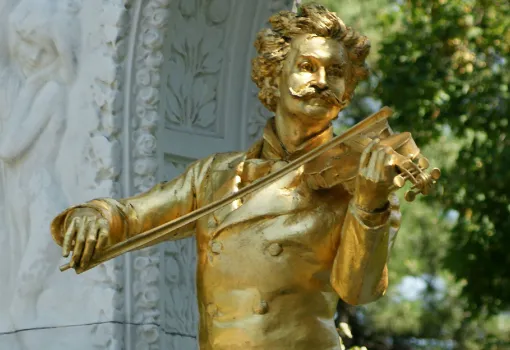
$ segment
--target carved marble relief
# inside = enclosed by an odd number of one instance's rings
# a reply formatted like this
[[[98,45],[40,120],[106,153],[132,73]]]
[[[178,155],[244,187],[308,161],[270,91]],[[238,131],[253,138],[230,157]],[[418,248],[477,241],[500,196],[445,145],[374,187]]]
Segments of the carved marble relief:
[[[66,182],[68,189],[75,187],[78,191],[71,191],[69,196],[74,204],[90,198],[107,197],[119,198],[126,193],[126,189],[122,187],[121,178],[123,171],[123,147],[129,147],[122,142],[126,124],[130,125],[124,115],[125,71],[130,22],[129,11],[133,1],[87,0],[84,4],[84,22],[87,26],[84,35],[81,69],[81,80],[73,98],[74,106],[73,125],[66,141],[69,146],[74,139],[77,144],[62,164],[72,164],[76,167],[75,174],[75,182],[69,181],[69,175]],[[86,349],[117,350],[125,348],[126,315],[124,287],[125,275],[125,259],[116,259],[99,267],[97,273],[77,276],[72,280],[88,278],[92,281],[91,297],[95,299],[91,312],[95,321],[87,331]]]
[[[218,99],[218,86],[220,79],[220,72],[225,55],[227,42],[225,44],[227,18],[233,5],[231,0],[179,0],[172,17],[172,35],[168,37],[168,42],[165,46],[165,57],[168,61],[167,68],[163,77],[162,93],[165,109],[165,127],[175,130],[207,135],[222,137],[222,119],[217,115]]]
[[[80,27],[74,19],[79,11],[79,4],[67,1],[60,3],[32,0],[22,0],[11,12],[8,19],[9,64],[2,73],[2,83],[4,102],[1,110],[3,127],[0,137],[0,160],[2,164],[2,182],[4,206],[4,236],[8,242],[9,270],[8,282],[1,285],[2,297],[9,301],[10,315],[16,328],[22,328],[37,321],[45,305],[40,306],[51,291],[48,285],[58,266],[58,251],[47,234],[48,225],[54,215],[68,204],[59,182],[59,174],[54,163],[66,125],[66,114],[67,90],[74,83]]]
[[[7,33],[8,27],[8,16],[13,6],[9,0],[0,0],[0,82],[5,82],[0,84],[0,136],[4,133],[5,125],[9,115],[10,105],[14,95],[18,89],[16,85],[11,87],[11,68],[9,65],[9,46]],[[0,280],[7,285],[11,286],[10,278],[11,274],[10,260],[13,258],[8,254],[0,254]],[[0,222],[4,223],[5,217],[6,205],[4,185],[5,187],[5,171],[3,161],[0,160]],[[5,247],[9,246],[9,238],[7,234],[7,227],[3,223],[0,227],[0,246]],[[0,330],[9,330],[14,328],[11,322],[10,317],[0,316]],[[0,310],[6,310],[10,302],[9,298],[0,298]],[[3,290],[8,287],[3,287],[0,291],[7,292]]]
[[[168,21],[170,0],[150,0],[136,3],[140,10],[140,17],[135,19],[139,28],[136,34],[136,44],[134,48],[134,72],[135,84],[132,88],[135,98],[130,106],[135,113],[131,121],[132,133],[132,168],[133,184],[135,193],[146,191],[156,184],[157,180],[158,164],[156,153],[156,130],[160,122],[160,117],[158,111],[160,99],[161,69],[164,60],[162,49]],[[133,336],[129,341],[133,341],[135,350],[150,349],[159,350],[163,341],[161,333],[161,302],[162,294],[168,292],[162,286],[160,267],[162,256],[159,247],[151,247],[132,254],[132,273],[128,276],[130,280],[127,287],[131,289],[132,314],[130,316],[133,323],[139,325],[134,329]]]
[[[133,129],[133,134],[134,186],[136,192],[146,191],[156,184],[157,162],[155,153],[156,149],[156,142],[155,133],[159,120],[158,110],[160,95],[159,91],[161,79],[161,67],[163,63],[162,45],[168,18],[168,12],[169,0],[151,0],[143,2],[139,24],[140,28],[137,34],[137,42],[135,50],[135,75],[136,83],[133,88],[136,96],[133,106],[135,113],[132,123]]]
[[[122,66],[125,54],[121,39],[130,23],[124,3],[107,0],[82,1],[78,0],[0,0],[0,52],[0,74],[0,223],[0,242],[11,254],[0,254],[0,298],[5,304],[0,306],[0,345],[6,339],[16,340],[11,350],[72,348],[77,349],[121,349],[123,341],[123,326],[114,324],[124,317],[122,260],[109,263],[78,280],[74,274],[63,274],[58,269],[60,252],[48,236],[49,223],[56,214],[67,206],[91,197],[120,196],[121,152],[120,141],[123,123],[119,96],[123,95]]]

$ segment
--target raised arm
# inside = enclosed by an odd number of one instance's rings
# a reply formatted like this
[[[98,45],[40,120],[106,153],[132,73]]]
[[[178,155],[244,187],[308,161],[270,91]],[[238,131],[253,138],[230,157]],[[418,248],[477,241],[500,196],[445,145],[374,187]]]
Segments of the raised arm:
[[[350,203],[340,235],[340,243],[338,247],[332,270],[331,281],[332,285],[344,302],[353,305],[365,304],[376,300],[385,294],[388,284],[388,278],[387,265],[390,251],[397,233],[400,221],[400,214],[397,196],[392,196],[389,206],[378,212],[367,212],[359,208],[354,204],[354,200]]]
[[[101,249],[125,240],[136,235],[175,219],[196,209],[196,202],[197,196],[196,189],[204,179],[213,160],[213,156],[192,163],[182,175],[171,181],[159,184],[148,191],[133,197],[117,200],[110,198],[96,199],[80,205],[69,208],[57,216],[51,224],[52,237],[58,245],[62,246],[62,254],[66,257],[73,251],[71,262],[72,267],[79,266],[84,267],[88,264],[96,249]],[[182,229],[174,239],[184,238],[193,235],[194,223]]]
[[[353,193],[344,221],[337,234],[338,247],[331,274],[331,284],[343,300],[348,303],[354,305],[369,303],[384,295],[388,284],[388,276],[387,267],[389,252],[395,238],[400,222],[400,214],[397,196],[390,191],[394,173],[389,150],[379,146],[377,142],[373,142],[362,154],[359,169]]]

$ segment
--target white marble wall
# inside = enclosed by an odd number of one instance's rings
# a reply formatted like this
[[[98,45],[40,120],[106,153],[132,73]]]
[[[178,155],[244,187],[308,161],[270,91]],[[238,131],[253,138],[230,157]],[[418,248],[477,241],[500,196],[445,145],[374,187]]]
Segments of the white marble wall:
[[[252,45],[255,35],[271,13],[292,6],[288,0],[0,0],[0,350],[129,349],[196,349],[197,317],[194,295],[195,250],[193,240],[165,244],[119,258],[79,276],[71,272],[61,273],[57,268],[63,262],[58,248],[51,239],[48,228],[52,217],[67,206],[97,197],[130,195],[145,190],[164,178],[177,176],[188,162],[211,153],[244,148],[259,134],[267,115],[256,99],[256,90],[250,79],[250,60],[255,54]]]

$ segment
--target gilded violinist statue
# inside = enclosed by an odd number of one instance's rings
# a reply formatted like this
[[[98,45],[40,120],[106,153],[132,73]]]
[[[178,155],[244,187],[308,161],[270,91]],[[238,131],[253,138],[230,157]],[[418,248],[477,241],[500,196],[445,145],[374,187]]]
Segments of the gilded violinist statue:
[[[338,299],[354,305],[372,302],[384,295],[388,284],[387,262],[390,249],[399,226],[400,216],[394,181],[398,175],[393,148],[381,141],[393,132],[387,127],[360,149],[344,145],[301,166],[265,187],[231,202],[172,233],[154,240],[149,244],[196,235],[198,252],[197,267],[197,288],[200,317],[199,349],[327,350],[340,349],[339,338],[333,320]],[[195,162],[178,178],[158,185],[146,193],[120,200],[108,198],[97,199],[68,209],[55,218],[51,227],[53,238],[61,247],[66,258],[72,252],[70,266],[78,270],[86,268],[101,251],[183,216],[237,192],[333,139],[332,122],[348,104],[358,82],[368,76],[365,60],[370,50],[369,40],[344,24],[336,14],[319,5],[302,5],[297,13],[283,11],[270,18],[271,29],[259,31],[255,44],[258,54],[252,64],[252,78],[260,89],[259,98],[275,116],[267,122],[262,139],[251,146],[247,151],[213,155]]]

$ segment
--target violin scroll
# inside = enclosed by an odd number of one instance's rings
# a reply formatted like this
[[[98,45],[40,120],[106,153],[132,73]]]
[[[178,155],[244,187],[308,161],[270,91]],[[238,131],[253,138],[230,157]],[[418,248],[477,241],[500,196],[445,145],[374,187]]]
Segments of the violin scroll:
[[[396,167],[399,174],[394,178],[392,190],[403,188],[407,181],[412,183],[411,189],[406,192],[404,198],[410,202],[414,201],[418,194],[428,195],[432,190],[437,181],[441,175],[441,171],[437,168],[433,168],[430,172],[426,172],[430,165],[428,159],[421,154],[420,150],[409,132],[393,133],[387,121],[387,119],[373,125],[373,126],[363,134],[353,140],[349,140],[346,144],[354,151],[360,153],[375,139],[379,139],[381,145],[390,147],[393,151],[393,165]],[[348,180],[349,176],[343,176]]]
[[[406,192],[404,198],[410,202],[414,201],[418,194],[428,195],[442,174],[439,168],[433,168],[430,172],[426,172],[430,165],[428,159],[421,154],[419,149],[412,138],[410,133],[404,132],[405,133],[395,134],[381,141],[381,144],[388,145],[395,151],[394,158],[394,163],[400,173],[395,177],[393,182],[394,188],[402,188],[408,180],[412,183],[412,188]]]
[[[398,167],[402,172],[394,178],[393,185],[394,183],[395,188],[401,188],[405,185],[406,181],[411,181],[413,184],[412,188],[405,193],[404,198],[409,202],[413,202],[418,194],[428,195],[431,191],[436,182],[441,177],[441,172],[439,168],[434,168],[428,173],[425,171],[428,167],[428,160],[424,157],[420,157],[417,164],[409,160],[408,164],[412,164],[412,166]]]

